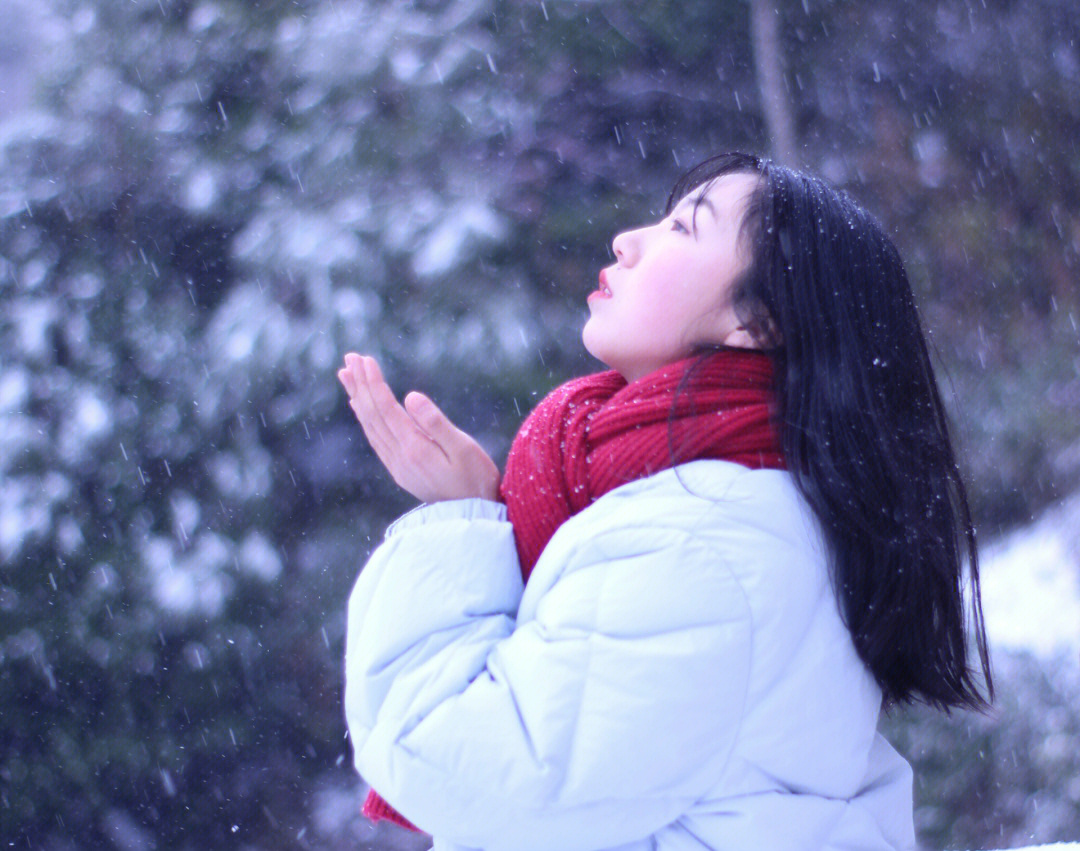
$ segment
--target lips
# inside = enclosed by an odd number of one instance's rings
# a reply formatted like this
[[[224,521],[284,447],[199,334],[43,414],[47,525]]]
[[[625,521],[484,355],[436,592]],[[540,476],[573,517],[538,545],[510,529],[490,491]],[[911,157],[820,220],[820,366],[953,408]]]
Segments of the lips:
[[[599,274],[599,288],[588,296],[588,300],[592,300],[595,298],[612,298],[612,293],[607,283],[606,274],[603,270]]]

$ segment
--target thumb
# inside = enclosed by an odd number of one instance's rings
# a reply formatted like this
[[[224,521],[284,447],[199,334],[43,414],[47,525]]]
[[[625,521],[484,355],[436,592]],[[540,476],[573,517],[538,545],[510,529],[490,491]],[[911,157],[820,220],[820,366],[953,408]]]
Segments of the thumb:
[[[415,391],[410,391],[403,400],[404,407],[422,429],[435,439],[447,435],[456,430],[447,418],[432,400],[422,393]]]

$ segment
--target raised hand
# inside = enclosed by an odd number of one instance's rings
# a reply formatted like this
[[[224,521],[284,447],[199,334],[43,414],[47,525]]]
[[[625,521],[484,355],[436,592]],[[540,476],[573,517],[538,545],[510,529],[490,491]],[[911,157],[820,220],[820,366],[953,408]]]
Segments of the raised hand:
[[[338,371],[338,377],[348,394],[350,406],[357,417],[371,446],[396,483],[423,502],[478,497],[497,500],[500,470],[479,444],[470,436],[456,427],[428,397],[414,390],[405,396],[403,405],[398,403],[373,358],[350,353],[345,356],[345,367]]]

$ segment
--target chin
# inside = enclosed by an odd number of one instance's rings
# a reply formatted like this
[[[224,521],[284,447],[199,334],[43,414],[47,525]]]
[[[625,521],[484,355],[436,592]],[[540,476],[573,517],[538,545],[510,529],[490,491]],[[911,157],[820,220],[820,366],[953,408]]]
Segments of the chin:
[[[614,368],[604,356],[601,348],[599,348],[589,342],[587,335],[584,332],[582,336],[582,341],[587,352],[594,358],[609,368]]]
[[[587,322],[582,331],[581,337],[583,345],[587,352],[595,358],[606,363],[603,353],[604,349],[603,342],[596,339],[595,334],[591,333]]]
[[[581,332],[581,340],[586,350],[594,357],[598,357],[594,348],[594,341],[592,341],[588,321],[587,321]]]

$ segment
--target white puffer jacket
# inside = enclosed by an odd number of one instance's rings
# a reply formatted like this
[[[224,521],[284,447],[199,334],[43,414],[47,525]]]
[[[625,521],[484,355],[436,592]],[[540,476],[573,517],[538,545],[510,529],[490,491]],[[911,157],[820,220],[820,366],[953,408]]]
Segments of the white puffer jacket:
[[[855,652],[828,580],[819,527],[785,472],[748,469],[722,461],[698,461],[617,488],[563,524],[543,552],[524,591],[512,535],[503,505],[478,499],[425,505],[396,522],[364,568],[349,601],[345,709],[358,771],[396,808],[435,838],[435,851],[594,851],[620,846],[637,851],[813,851],[879,851],[914,847],[910,767],[876,732],[881,694]]]

